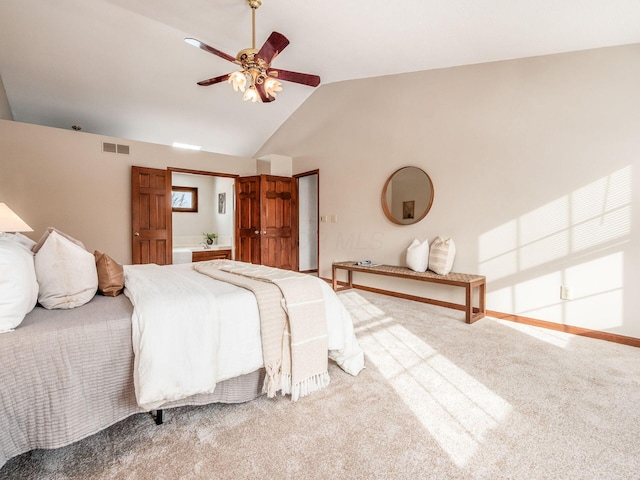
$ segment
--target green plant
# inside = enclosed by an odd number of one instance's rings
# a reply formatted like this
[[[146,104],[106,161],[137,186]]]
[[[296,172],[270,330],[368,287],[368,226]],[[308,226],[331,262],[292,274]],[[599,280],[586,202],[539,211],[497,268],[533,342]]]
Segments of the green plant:
[[[218,236],[214,233],[203,233],[206,239],[211,240],[215,240],[217,237]]]

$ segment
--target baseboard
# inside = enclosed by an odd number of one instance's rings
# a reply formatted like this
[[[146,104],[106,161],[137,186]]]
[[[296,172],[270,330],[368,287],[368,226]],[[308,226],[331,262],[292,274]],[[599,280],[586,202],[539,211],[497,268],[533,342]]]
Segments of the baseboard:
[[[640,338],[630,337],[606,332],[541,320],[536,319],[513,314],[487,310],[486,315],[494,318],[548,329],[612,342],[640,348]],[[458,310],[464,311],[465,307],[463,305],[395,292],[362,285],[353,284],[354,288],[375,293],[421,302]],[[347,286],[346,282],[339,282],[338,285]],[[325,278],[324,280],[331,283],[331,280]],[[473,311],[477,311],[476,307]]]
[[[640,339],[606,332],[552,322],[511,314],[487,310],[487,316],[518,323],[540,327],[552,330],[565,332],[576,335],[599,339],[640,348]]]

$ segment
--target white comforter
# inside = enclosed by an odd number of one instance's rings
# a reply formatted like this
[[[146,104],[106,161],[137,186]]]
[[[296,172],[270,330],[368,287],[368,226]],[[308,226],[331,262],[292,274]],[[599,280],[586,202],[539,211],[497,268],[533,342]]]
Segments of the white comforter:
[[[138,405],[147,410],[155,409],[170,401],[184,398],[197,393],[213,392],[217,382],[254,371],[263,366],[259,315],[255,297],[250,291],[214,279],[196,272],[190,264],[160,266],[144,265],[125,266],[125,293],[134,305],[132,321],[132,338],[135,357],[134,366],[134,382]],[[364,355],[354,335],[352,320],[348,312],[328,284],[318,278],[324,295],[327,318],[329,356],[347,373],[357,375],[364,366]]]

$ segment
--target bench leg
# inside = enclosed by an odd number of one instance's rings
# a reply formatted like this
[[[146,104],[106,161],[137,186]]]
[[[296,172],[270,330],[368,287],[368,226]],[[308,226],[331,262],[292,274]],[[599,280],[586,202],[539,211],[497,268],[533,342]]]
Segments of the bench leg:
[[[486,282],[483,281],[473,286],[470,284],[466,286],[466,303],[465,307],[466,313],[466,323],[472,323],[486,316]],[[479,305],[477,313],[474,314],[474,310],[472,300],[473,291],[476,286],[478,289],[478,295]]]
[[[472,299],[473,289],[470,283],[465,286],[465,320],[467,324],[472,323],[473,309],[473,304]]]
[[[340,267],[332,266],[332,286],[334,291],[336,292],[353,288],[353,271],[349,269],[343,268],[347,273],[347,286],[343,287],[338,287],[337,271]]]
[[[486,284],[484,281],[479,287],[479,312],[482,316],[483,318],[486,314]]]
[[[334,266],[332,266],[332,286],[334,291],[337,291],[337,268],[334,264]]]

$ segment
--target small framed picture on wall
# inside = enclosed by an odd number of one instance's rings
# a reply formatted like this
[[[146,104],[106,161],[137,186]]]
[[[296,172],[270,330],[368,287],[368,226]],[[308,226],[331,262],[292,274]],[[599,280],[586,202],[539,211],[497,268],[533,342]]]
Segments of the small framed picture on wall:
[[[404,202],[403,203],[403,219],[413,219],[414,217],[414,209],[415,201],[406,201]]]
[[[226,212],[226,193],[219,193],[218,196],[218,213],[221,214],[225,214]]]

